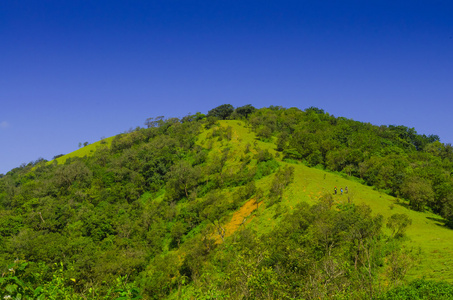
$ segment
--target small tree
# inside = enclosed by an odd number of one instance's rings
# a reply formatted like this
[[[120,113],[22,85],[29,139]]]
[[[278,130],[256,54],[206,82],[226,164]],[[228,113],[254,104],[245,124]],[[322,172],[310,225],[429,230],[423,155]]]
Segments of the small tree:
[[[392,235],[395,237],[403,237],[406,229],[408,226],[412,224],[412,220],[405,214],[393,214],[388,220],[386,225],[387,227],[388,228],[392,230]]]
[[[55,159],[56,159],[60,157],[64,156],[64,154],[60,154],[56,155],[52,158]]]

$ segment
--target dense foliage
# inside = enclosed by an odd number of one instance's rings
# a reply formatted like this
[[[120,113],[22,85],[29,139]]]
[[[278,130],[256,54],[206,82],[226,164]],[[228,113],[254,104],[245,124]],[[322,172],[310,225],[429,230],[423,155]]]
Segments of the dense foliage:
[[[202,276],[196,280],[195,288],[192,292],[195,298],[214,293],[219,299],[228,295],[234,299],[323,299],[327,298],[356,299],[371,298],[380,293],[379,274],[384,272],[393,283],[403,278],[406,270],[402,263],[416,259],[415,255],[401,249],[398,240],[386,237],[382,233],[383,217],[379,215],[372,217],[370,207],[351,205],[331,207],[329,201],[322,201],[313,206],[302,203],[280,223],[278,227],[268,234],[260,236],[250,229],[245,229],[238,233],[235,239],[222,245],[212,256],[210,265],[206,265]],[[394,256],[391,263],[385,265],[384,261]]]
[[[444,282],[440,282],[423,280],[416,280],[405,286],[401,286],[393,289],[385,293],[378,298],[380,300],[391,300],[395,299],[404,300],[415,300],[430,299],[445,300],[449,300],[453,299],[453,285]]]
[[[443,144],[439,142],[439,137],[435,135],[419,135],[414,129],[403,126],[377,126],[340,117],[332,116],[320,109],[311,107],[303,111],[296,108],[285,109],[278,107],[272,107],[255,111],[249,118],[250,124],[259,137],[266,140],[276,137],[278,150],[282,152],[285,158],[290,159],[303,160],[308,166],[319,166],[332,171],[339,171],[362,179],[368,184],[384,191],[394,196],[408,200],[409,207],[415,210],[421,211],[429,209],[445,218],[448,226],[453,227],[453,146],[449,144]]]
[[[293,298],[359,298],[386,297],[406,290],[387,290],[401,284],[408,269],[419,259],[417,254],[403,246],[405,230],[412,222],[405,214],[396,214],[387,220],[379,215],[373,215],[369,207],[355,204],[332,206],[332,195],[325,194],[314,206],[302,203],[290,213],[281,210],[279,206],[287,186],[293,181],[294,167],[280,160],[297,161],[360,178],[368,184],[408,201],[408,205],[415,210],[429,209],[442,215],[448,225],[453,226],[453,147],[440,143],[438,136],[425,136],[403,126],[376,126],[332,116],[317,108],[300,109],[275,107],[256,109],[250,105],[235,108],[227,103],[209,111],[208,116],[198,113],[181,119],[157,117],[146,119],[146,128],[137,128],[115,137],[110,145],[104,144],[89,156],[68,158],[64,164],[40,159],[12,170],[0,178],[0,297],[15,296],[24,299],[161,299],[166,297],[274,299]],[[226,236],[224,226],[231,213],[252,199],[276,210],[280,225],[263,234],[244,225],[233,236]],[[276,143],[277,156],[254,142],[243,145],[230,126],[219,126],[218,119],[234,119],[250,128],[261,141]],[[383,232],[385,225],[393,233],[387,237]],[[386,289],[381,284],[383,275],[388,284]]]

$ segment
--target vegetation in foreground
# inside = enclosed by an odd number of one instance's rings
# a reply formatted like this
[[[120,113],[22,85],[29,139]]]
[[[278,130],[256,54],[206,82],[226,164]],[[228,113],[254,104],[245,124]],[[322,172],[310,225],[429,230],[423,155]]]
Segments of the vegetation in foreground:
[[[92,151],[78,150],[84,157],[74,154],[63,156],[52,162],[40,160],[15,169],[0,177],[0,263],[3,268],[0,280],[0,296],[15,299],[158,299],[166,298],[303,299],[333,298],[338,299],[452,299],[452,286],[446,283],[421,279],[406,284],[407,274],[424,274],[420,262],[432,256],[411,245],[411,227],[423,226],[418,216],[424,211],[430,212],[441,225],[440,230],[453,226],[453,183],[451,175],[453,164],[453,147],[440,143],[437,136],[418,135],[415,130],[402,126],[375,126],[332,116],[317,108],[305,109],[271,107],[258,110],[249,105],[234,109],[231,105],[222,105],[210,111],[206,116],[200,113],[179,119],[158,117],[146,120],[146,128],[138,128],[91,147]],[[317,196],[306,199],[301,194],[301,185],[308,185],[306,176],[314,178],[319,174],[341,178],[325,171],[337,172],[399,199],[394,208],[380,210],[384,202],[366,204],[366,195],[353,194],[333,195],[333,187],[318,190]],[[243,220],[234,226],[229,225],[240,210]],[[345,186],[355,186],[359,183],[342,179]],[[446,257],[442,264],[452,266]],[[451,229],[445,236],[451,240]],[[374,214],[370,205],[378,209]]]

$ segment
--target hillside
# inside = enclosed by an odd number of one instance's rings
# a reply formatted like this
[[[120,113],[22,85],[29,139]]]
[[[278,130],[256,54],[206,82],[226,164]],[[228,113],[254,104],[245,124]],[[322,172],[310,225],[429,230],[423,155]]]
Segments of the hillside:
[[[110,137],[101,140],[92,144],[89,144],[79,149],[68,154],[57,157],[55,160],[58,164],[63,164],[67,161],[65,160],[76,157],[83,157],[92,155],[96,151],[101,147],[110,147],[111,143],[114,138],[115,137]],[[54,162],[53,161],[53,160],[49,162],[50,163]]]
[[[453,282],[453,230],[446,226],[451,224],[452,188],[450,146],[439,143],[438,137],[417,135],[415,131],[404,127],[379,127],[331,116],[318,109],[311,108],[304,111],[274,107],[257,110],[250,106],[233,109],[226,105],[211,110],[207,117],[199,113],[181,119],[147,119],[146,127],[110,138],[106,142],[90,145],[57,159],[56,163],[40,162],[12,170],[0,180],[0,262],[3,268],[1,286],[14,293],[29,297],[72,294],[73,299],[134,298],[140,294],[144,299],[179,298],[320,298],[383,298],[391,288],[412,287],[406,283],[416,279]],[[15,282],[15,276],[21,279],[22,285]]]
[[[366,204],[371,208],[374,214],[382,214],[386,219],[395,214],[406,214],[412,219],[412,223],[407,229],[406,234],[408,238],[407,245],[423,253],[423,258],[418,266],[409,273],[409,278],[428,278],[453,282],[453,230],[446,228],[438,215],[428,212],[418,212],[409,209],[406,204],[394,197],[378,191],[357,181],[344,174],[338,174],[314,168],[301,164],[289,164],[295,169],[293,182],[289,184],[280,203],[285,206],[285,210],[290,211],[300,202],[306,202],[314,205],[323,195],[333,193],[333,187],[338,186],[338,194],[333,198],[335,205],[349,202]],[[252,226],[262,228],[273,227],[279,220],[274,218],[275,210],[263,207],[259,217],[253,220]],[[225,128],[229,126],[233,128],[234,136],[239,132],[246,142],[251,142],[255,139],[254,135],[247,135],[245,126],[234,121],[222,121],[221,125]],[[259,143],[260,148],[267,149],[275,155],[275,145],[271,143]],[[349,193],[341,195],[339,191],[340,187],[348,187]],[[282,166],[288,164],[279,159]]]

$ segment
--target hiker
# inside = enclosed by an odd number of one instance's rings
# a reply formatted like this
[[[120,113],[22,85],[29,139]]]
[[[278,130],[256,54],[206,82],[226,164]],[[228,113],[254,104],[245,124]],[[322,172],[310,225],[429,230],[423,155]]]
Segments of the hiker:
[[[345,193],[348,193],[348,189],[346,185],[345,188]]]
[[[337,187],[335,185],[334,189],[334,193],[336,196],[337,192]]]
[[[341,195],[343,194],[343,188],[340,189]]]

